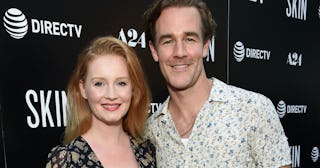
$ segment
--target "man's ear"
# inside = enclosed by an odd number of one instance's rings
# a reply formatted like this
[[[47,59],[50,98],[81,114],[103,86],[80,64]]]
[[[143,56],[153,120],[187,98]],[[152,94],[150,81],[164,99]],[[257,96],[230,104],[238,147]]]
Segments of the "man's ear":
[[[155,62],[158,62],[159,61],[159,57],[158,56],[157,51],[154,44],[150,41],[149,42],[149,47],[151,51],[151,53]]]
[[[209,47],[211,40],[209,39],[205,41],[203,48],[203,58],[205,58],[208,54],[209,50]]]
[[[85,84],[83,80],[80,80],[79,83],[80,92],[83,98],[86,99],[87,99],[87,95],[85,89]]]

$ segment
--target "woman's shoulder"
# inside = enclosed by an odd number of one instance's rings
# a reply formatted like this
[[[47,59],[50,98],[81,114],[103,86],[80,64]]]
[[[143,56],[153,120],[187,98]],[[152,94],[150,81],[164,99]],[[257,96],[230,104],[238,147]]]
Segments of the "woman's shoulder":
[[[153,152],[155,151],[155,147],[151,142],[149,139],[144,139],[138,138],[134,139],[136,138],[131,138],[131,141],[136,148],[140,149],[144,149],[148,151]]]
[[[84,163],[95,161],[99,164],[97,159],[95,159],[94,155],[91,149],[87,143],[82,137],[78,137],[67,145],[60,145],[53,147],[48,155],[47,164],[46,163],[46,168],[57,167],[61,168],[68,167],[71,165],[86,164]],[[93,164],[95,163],[91,163],[89,164]]]
[[[60,145],[53,147],[48,155],[46,166],[46,168],[57,167],[61,168],[68,167],[68,154],[66,153],[70,152],[68,150],[68,146],[65,146]]]
[[[152,168],[156,167],[156,160],[155,151],[155,147],[151,142],[149,139],[137,139],[131,138],[131,142],[134,147],[134,152],[136,157],[139,162],[140,167]]]

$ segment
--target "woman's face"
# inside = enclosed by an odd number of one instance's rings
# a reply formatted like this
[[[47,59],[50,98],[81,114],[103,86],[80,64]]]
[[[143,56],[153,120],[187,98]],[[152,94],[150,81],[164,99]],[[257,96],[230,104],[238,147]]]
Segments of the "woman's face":
[[[92,111],[92,122],[95,122],[110,125],[121,125],[123,117],[125,116],[130,106],[133,88],[128,72],[127,64],[125,59],[121,56],[112,54],[105,54],[107,55],[102,55],[95,58],[89,63],[88,68],[87,75],[85,81],[80,81],[79,84],[82,96],[87,100]]]

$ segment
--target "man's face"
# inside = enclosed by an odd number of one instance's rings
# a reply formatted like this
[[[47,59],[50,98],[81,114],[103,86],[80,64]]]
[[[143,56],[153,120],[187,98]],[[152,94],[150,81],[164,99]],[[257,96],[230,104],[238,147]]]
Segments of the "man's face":
[[[170,7],[163,10],[155,25],[155,40],[154,44],[150,44],[150,47],[154,60],[159,63],[161,71],[168,85],[169,89],[178,90],[184,90],[190,88],[198,81],[199,77],[202,77],[201,73],[205,73],[203,66],[203,57],[205,57],[208,51],[208,42],[204,42],[201,29],[201,20],[200,15],[196,8],[192,7]]]

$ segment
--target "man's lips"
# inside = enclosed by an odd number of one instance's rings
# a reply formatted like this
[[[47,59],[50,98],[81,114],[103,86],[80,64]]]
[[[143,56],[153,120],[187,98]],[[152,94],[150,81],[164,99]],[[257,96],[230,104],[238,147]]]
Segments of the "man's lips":
[[[186,63],[183,63],[179,64],[173,64],[169,66],[171,67],[176,71],[183,71],[187,69],[190,65],[191,64]]]

